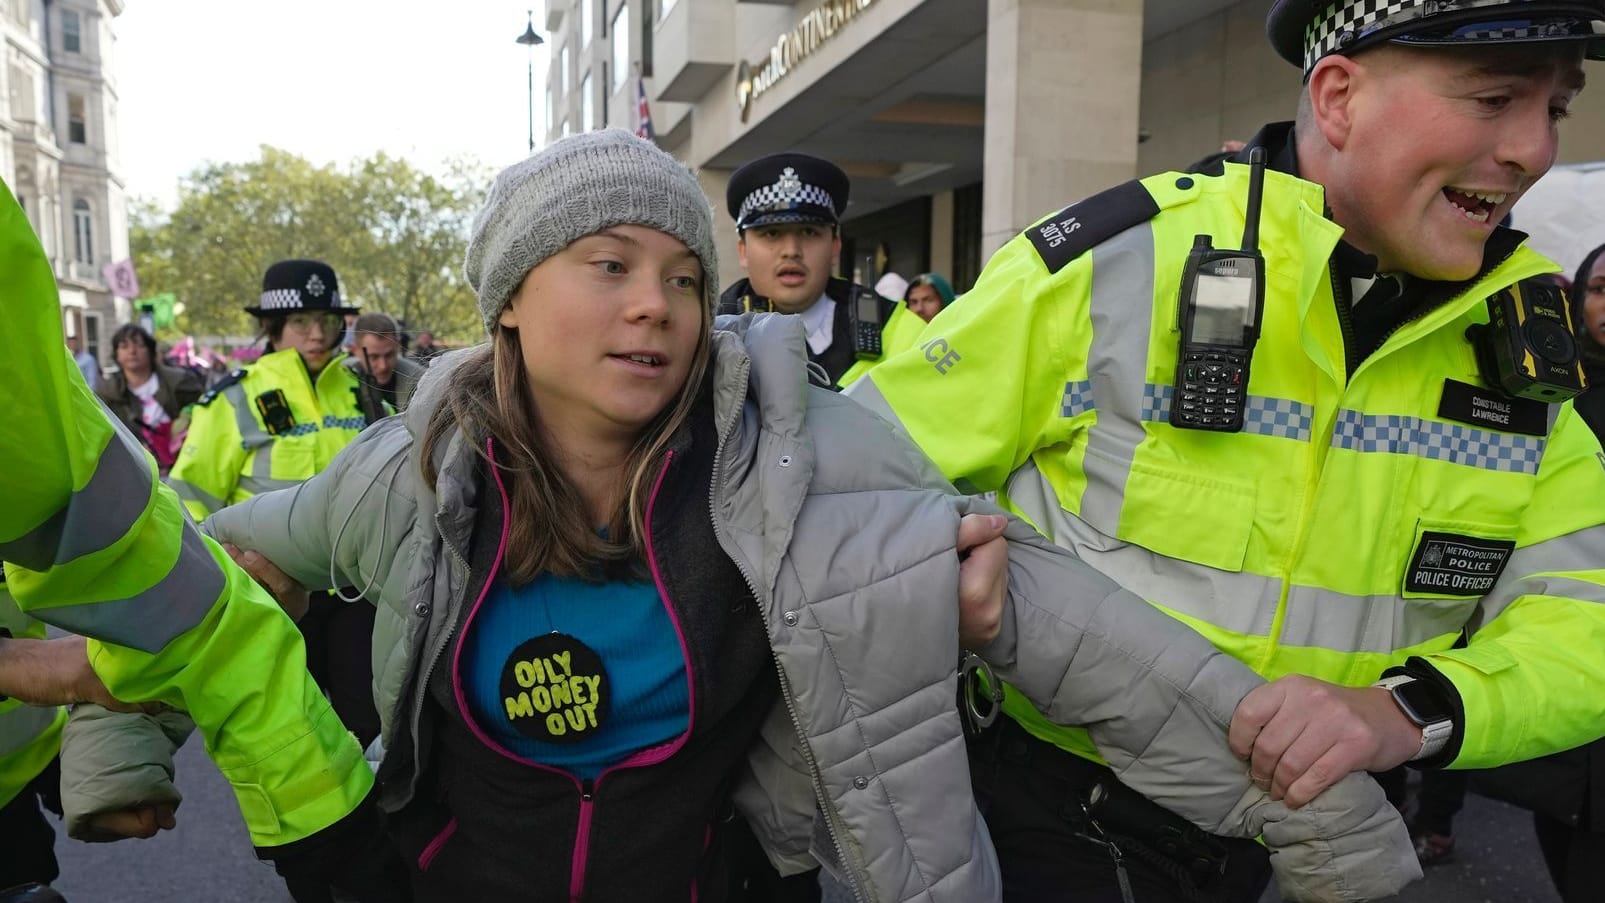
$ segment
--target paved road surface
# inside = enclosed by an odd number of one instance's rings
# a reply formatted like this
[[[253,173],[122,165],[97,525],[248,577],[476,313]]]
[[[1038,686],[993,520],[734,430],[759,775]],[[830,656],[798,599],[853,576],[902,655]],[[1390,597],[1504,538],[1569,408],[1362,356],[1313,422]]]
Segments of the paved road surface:
[[[152,840],[93,845],[58,839],[63,875],[57,886],[72,903],[289,903],[290,899],[270,867],[255,859],[228,787],[206,757],[196,737],[178,755],[179,785],[187,797],[179,813],[179,827]],[[1458,861],[1428,870],[1427,879],[1411,887],[1396,903],[1559,903],[1540,862],[1527,814],[1502,804],[1472,796],[1457,823]],[[829,892],[826,903],[847,903],[848,897]],[[1273,903],[1278,899],[1273,889],[1261,903]]]

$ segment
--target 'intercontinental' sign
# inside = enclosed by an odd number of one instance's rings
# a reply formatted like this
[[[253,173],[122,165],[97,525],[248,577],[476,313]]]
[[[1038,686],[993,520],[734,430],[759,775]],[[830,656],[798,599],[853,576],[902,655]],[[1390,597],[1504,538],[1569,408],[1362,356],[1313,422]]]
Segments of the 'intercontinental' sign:
[[[742,122],[747,121],[753,100],[773,87],[804,59],[811,55],[861,12],[876,0],[827,0],[818,7],[806,14],[796,27],[779,38],[764,60],[756,65],[743,60],[739,63],[737,73],[737,97]]]

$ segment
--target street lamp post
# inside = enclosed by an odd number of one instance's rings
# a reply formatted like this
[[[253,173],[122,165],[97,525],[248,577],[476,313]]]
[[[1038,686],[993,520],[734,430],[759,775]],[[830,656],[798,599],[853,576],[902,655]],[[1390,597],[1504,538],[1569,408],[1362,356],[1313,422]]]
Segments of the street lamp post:
[[[526,31],[516,39],[517,43],[524,45],[528,48],[528,104],[529,126],[529,151],[533,152],[535,145],[533,102],[533,55],[535,46],[542,44],[544,40],[533,30],[533,11],[529,10]]]

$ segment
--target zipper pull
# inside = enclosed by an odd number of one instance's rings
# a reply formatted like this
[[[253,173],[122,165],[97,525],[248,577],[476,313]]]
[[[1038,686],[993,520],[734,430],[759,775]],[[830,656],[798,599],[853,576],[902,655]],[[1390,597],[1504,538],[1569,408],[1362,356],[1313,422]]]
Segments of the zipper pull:
[[[592,779],[587,779],[581,782],[581,790],[582,802],[589,803],[594,800],[594,783]]]
[[[1134,894],[1127,871],[1124,867],[1122,851],[1093,816],[1086,802],[1082,801],[1080,805],[1088,826],[1092,833],[1081,833],[1081,837],[1104,848],[1108,853],[1113,863],[1116,877],[1123,903],[1135,903]],[[1095,787],[1093,791],[1095,798],[1101,788]]]

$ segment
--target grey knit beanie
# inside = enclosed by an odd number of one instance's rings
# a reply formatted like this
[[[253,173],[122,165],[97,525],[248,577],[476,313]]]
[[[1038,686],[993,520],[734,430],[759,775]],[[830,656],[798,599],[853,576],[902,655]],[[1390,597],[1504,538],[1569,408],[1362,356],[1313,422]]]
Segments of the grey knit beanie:
[[[465,263],[465,275],[475,290],[486,333],[493,333],[497,318],[530,270],[577,239],[616,225],[635,224],[658,229],[681,240],[702,261],[705,303],[711,308],[719,292],[712,209],[692,171],[655,145],[625,130],[613,128],[567,137],[499,173],[473,223]]]

